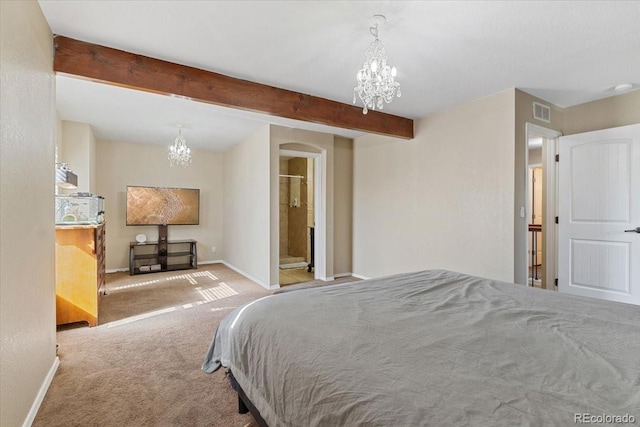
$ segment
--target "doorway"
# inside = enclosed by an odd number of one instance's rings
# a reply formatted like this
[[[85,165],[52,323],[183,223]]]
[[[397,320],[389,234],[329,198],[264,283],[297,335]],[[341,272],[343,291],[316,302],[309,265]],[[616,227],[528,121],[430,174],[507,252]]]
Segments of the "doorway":
[[[279,160],[279,234],[279,282],[280,286],[309,281],[315,279],[315,250],[314,246],[315,216],[316,207],[314,181],[315,177],[314,164],[314,159],[310,157],[298,156],[294,153],[281,154]]]
[[[530,209],[528,217],[528,250],[529,258],[528,277],[527,281],[529,286],[541,288],[542,286],[543,249],[542,232],[542,222],[543,218],[542,203],[544,190],[543,181],[543,167],[541,163],[536,163],[532,164],[531,161],[541,155],[542,143],[541,138],[536,138],[533,140],[540,140],[538,148],[529,148],[529,159],[530,163],[528,167],[529,173],[529,194],[528,196]]]
[[[527,194],[526,202],[526,259],[521,261],[526,263],[527,281],[528,286],[551,290],[556,290],[557,264],[556,256],[557,252],[557,246],[556,201],[557,197],[556,178],[557,169],[556,156],[557,139],[561,134],[559,132],[536,125],[527,122],[526,129],[526,182],[525,194]]]

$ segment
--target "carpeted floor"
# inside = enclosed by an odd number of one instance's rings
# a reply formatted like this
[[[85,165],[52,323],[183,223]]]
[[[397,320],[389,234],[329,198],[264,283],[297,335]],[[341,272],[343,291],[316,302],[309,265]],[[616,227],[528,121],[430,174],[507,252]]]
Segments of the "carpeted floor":
[[[79,324],[60,327],[57,334],[60,365],[33,424],[37,427],[74,426],[208,426],[241,427],[255,424],[251,416],[237,414],[237,396],[229,385],[222,369],[209,376],[199,369],[219,321],[235,307],[272,293],[220,263],[201,266],[198,270],[131,276],[126,273],[107,274],[107,294],[101,300],[99,326],[92,328]],[[287,291],[302,287],[357,280],[350,277],[334,282],[311,282],[287,287]]]

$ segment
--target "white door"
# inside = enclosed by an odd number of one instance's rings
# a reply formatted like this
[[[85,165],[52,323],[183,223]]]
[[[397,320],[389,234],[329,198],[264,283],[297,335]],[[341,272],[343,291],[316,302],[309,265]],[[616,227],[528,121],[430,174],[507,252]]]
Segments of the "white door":
[[[640,124],[634,125],[562,137],[559,143],[559,171],[558,194],[559,209],[558,272],[558,288],[560,292],[640,305],[640,233],[634,232],[640,225]]]

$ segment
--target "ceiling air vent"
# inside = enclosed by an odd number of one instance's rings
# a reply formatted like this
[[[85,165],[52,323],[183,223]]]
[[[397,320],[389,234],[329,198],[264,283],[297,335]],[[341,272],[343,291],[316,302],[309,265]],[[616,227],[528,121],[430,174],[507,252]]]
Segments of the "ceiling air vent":
[[[546,123],[550,123],[550,107],[536,102],[533,102],[533,115],[534,119],[546,122]]]

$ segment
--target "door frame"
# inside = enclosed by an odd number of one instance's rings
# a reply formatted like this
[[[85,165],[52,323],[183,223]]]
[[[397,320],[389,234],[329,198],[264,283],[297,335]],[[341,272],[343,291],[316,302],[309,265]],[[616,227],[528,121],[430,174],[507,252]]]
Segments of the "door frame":
[[[324,174],[322,166],[323,164],[323,152],[310,152],[293,150],[279,149],[279,157],[284,156],[306,158],[312,158],[314,161],[314,224],[314,279],[320,279],[325,280],[320,272],[324,272],[326,268],[326,205],[325,200],[326,190],[323,178]],[[278,255],[280,252],[280,241],[278,237]],[[315,149],[314,145],[310,147]]]
[[[557,225],[555,221],[558,200],[557,175],[558,164],[555,160],[558,148],[558,137],[563,136],[561,132],[528,122],[525,122],[525,166],[524,170],[525,176],[525,220],[520,231],[527,237],[523,239],[524,249],[524,256],[521,262],[526,266],[524,271],[528,272],[529,262],[529,241],[528,220],[531,210],[529,198],[530,187],[529,178],[529,139],[535,137],[543,137],[542,153],[543,181],[544,192],[543,197],[543,211],[542,244],[543,258],[542,272],[544,279],[543,283],[546,289],[557,290],[555,283],[557,276]]]

